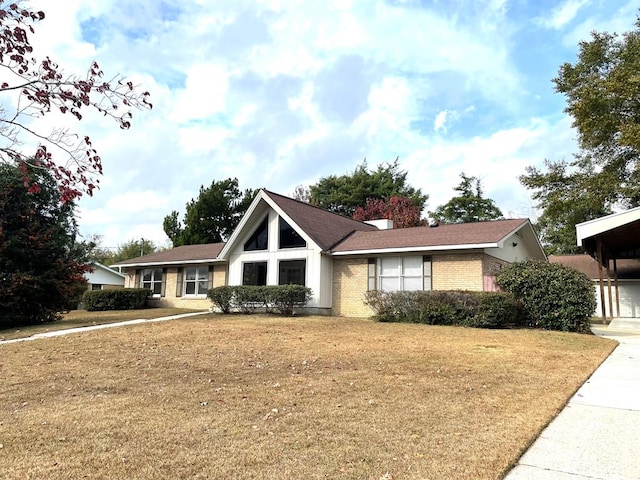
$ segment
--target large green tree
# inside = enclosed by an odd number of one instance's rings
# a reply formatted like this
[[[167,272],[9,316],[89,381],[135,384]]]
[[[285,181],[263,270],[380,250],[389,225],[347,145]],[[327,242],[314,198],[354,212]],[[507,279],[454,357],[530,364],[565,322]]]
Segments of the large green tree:
[[[629,208],[640,204],[640,19],[633,30],[620,35],[594,32],[590,40],[580,42],[577,62],[563,64],[554,80],[556,91],[565,95],[567,104],[565,111],[573,118],[573,125],[577,132],[579,150],[570,161],[546,161],[543,169],[530,166],[520,178],[522,184],[533,191],[533,196],[542,212],[537,223],[545,246],[550,253],[570,253],[578,251],[575,235],[575,225],[612,212],[615,207]]]
[[[440,206],[433,212],[429,212],[429,215],[438,221],[445,223],[467,223],[494,220],[503,218],[503,214],[492,199],[484,198],[480,179],[473,176],[467,176],[463,171],[460,175],[461,181],[459,185],[453,189],[460,194],[454,197],[445,204]]]
[[[174,247],[183,245],[213,243],[225,241],[232,233],[253,199],[256,192],[251,189],[240,191],[237,178],[230,178],[220,181],[213,181],[210,187],[201,186],[198,198],[187,203],[184,219],[184,225],[179,219],[178,211],[173,211],[163,219],[163,228],[168,237],[172,240]]]
[[[21,162],[14,163],[0,163],[0,328],[18,325],[35,324],[58,319],[61,312],[69,308],[72,301],[77,300],[80,289],[84,283],[83,274],[91,270],[88,264],[88,245],[76,241],[77,231],[73,201],[63,202],[60,197],[59,187],[51,172],[34,162]]]
[[[416,207],[423,208],[428,198],[420,189],[415,189],[408,184],[406,171],[400,170],[397,157],[393,163],[379,164],[375,170],[369,170],[366,161],[356,167],[353,173],[339,176],[333,175],[321,178],[316,184],[309,187],[309,201],[313,204],[336,213],[351,217],[354,213],[357,207],[364,207],[368,199],[388,200],[394,196],[409,198]]]
[[[137,239],[131,239],[124,243],[119,245],[115,250],[104,248],[101,244],[102,240],[101,236],[93,236],[88,243],[90,247],[90,260],[100,263],[107,266],[126,260],[158,252],[161,249],[151,240],[143,238]]]

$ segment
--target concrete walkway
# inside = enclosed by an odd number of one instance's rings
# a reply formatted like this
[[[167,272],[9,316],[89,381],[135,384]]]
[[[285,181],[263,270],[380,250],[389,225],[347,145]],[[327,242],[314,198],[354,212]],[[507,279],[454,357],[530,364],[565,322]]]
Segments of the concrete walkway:
[[[175,319],[210,313],[209,311],[198,311],[200,312],[186,313],[163,317],[147,319],[138,319],[112,323],[72,328],[40,333],[27,337],[1,341],[0,344],[6,344],[22,342],[71,334],[85,332],[93,330],[112,328],[128,325],[132,325],[144,323],[165,321]]]
[[[506,475],[505,480],[623,480],[640,479],[640,330],[627,328],[623,325],[612,323],[609,327],[599,326],[593,328],[594,334],[617,340],[620,344],[570,400],[568,404],[543,432],[519,461],[518,465]]]

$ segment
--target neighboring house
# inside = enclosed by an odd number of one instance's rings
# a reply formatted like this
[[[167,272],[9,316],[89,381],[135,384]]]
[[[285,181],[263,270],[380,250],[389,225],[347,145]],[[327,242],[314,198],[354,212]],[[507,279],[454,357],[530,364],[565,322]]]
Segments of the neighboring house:
[[[396,290],[444,290],[457,289],[483,291],[495,290],[494,276],[502,265],[531,258],[547,259],[528,219],[520,219],[399,229],[392,229],[389,221],[360,222],[266,190],[261,189],[226,244],[189,245],[121,262],[115,265],[127,275],[126,286],[151,288],[158,305],[198,308],[207,308],[212,305],[206,297],[207,289],[222,285],[256,285],[301,284],[311,288],[313,295],[306,311],[344,316],[369,316],[372,312],[363,302],[364,293],[369,289]]]
[[[122,288],[125,284],[125,275],[122,274],[108,267],[97,262],[93,262],[94,271],[85,274],[84,277],[87,281],[89,290],[99,290],[117,288]]]
[[[616,261],[617,277],[617,295],[615,287],[611,289],[611,303],[617,314],[617,306],[619,305],[619,317],[630,318],[640,318],[640,259],[622,259]],[[600,316],[602,310],[599,267],[597,260],[586,254],[580,255],[550,255],[549,261],[577,269],[589,277],[594,285],[597,301],[597,305],[594,315]],[[609,279],[605,275],[603,279],[604,287],[605,308],[609,311]],[[619,295],[619,303],[617,297]]]

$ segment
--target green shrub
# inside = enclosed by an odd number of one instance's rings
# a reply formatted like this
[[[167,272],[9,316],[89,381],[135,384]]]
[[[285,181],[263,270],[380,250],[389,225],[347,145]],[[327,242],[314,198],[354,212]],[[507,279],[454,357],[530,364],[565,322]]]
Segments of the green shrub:
[[[514,263],[502,269],[496,279],[498,285],[504,290],[513,294],[515,298],[522,306],[528,325],[538,328],[563,331],[588,332],[590,327],[590,317],[596,308],[596,299],[593,285],[587,276],[577,270],[555,263],[529,260],[527,261]]]
[[[310,300],[312,292],[310,288],[299,285],[281,285],[277,286],[225,286],[212,289],[208,291],[208,296],[223,313],[229,313],[234,310],[247,314],[254,313],[257,309],[262,309],[267,313],[277,312],[283,315],[292,315],[295,308],[303,307]]]
[[[499,328],[518,324],[519,313],[515,299],[512,294],[504,292],[484,292],[479,295],[479,304],[475,315],[468,318],[464,325],[471,327],[484,328]]]
[[[134,288],[120,288],[116,289],[86,291],[83,296],[83,303],[86,310],[91,311],[126,310],[147,308],[148,304],[148,300],[151,294],[150,289]]]
[[[370,291],[365,296],[365,303],[374,310],[374,318],[383,322],[397,322],[420,323],[434,325],[461,325],[473,327],[499,327],[514,324],[516,320],[516,303],[512,295],[496,292],[435,291],[394,292]]]
[[[233,300],[234,292],[233,287],[227,286],[221,286],[213,289],[208,290],[207,296],[212,300],[213,304],[219,308],[224,314],[230,313],[233,305]]]

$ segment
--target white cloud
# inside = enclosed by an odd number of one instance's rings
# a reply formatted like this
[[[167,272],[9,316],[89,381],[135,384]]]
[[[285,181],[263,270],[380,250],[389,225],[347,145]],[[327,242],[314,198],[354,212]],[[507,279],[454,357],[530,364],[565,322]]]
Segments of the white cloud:
[[[567,0],[562,4],[553,9],[548,17],[541,17],[535,20],[536,22],[545,28],[558,30],[564,27],[574,19],[578,13],[580,9],[584,7],[590,3],[590,0]]]

